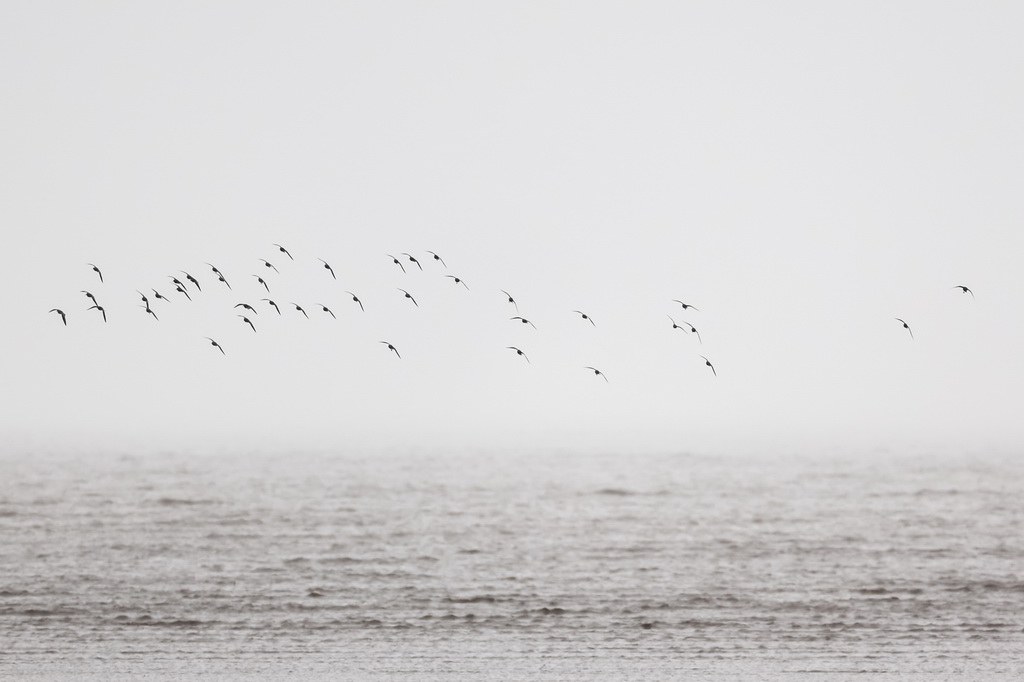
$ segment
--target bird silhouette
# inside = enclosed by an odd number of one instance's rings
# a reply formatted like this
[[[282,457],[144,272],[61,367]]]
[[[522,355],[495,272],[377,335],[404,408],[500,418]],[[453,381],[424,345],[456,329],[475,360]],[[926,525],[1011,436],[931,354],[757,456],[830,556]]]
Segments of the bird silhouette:
[[[519,320],[524,324],[528,324],[536,329],[536,325],[529,320],[520,316],[515,316],[509,319],[514,320]]]
[[[416,258],[410,254],[405,252],[404,251],[402,255],[406,255],[407,256],[409,261],[417,265],[421,271],[423,270],[422,266]]]
[[[144,304],[148,307],[149,305],[149,300],[147,296],[140,291],[136,290],[139,294]]]
[[[88,291],[82,290],[81,289],[81,293],[84,293],[88,299],[89,298],[92,301],[94,305],[98,305],[98,302],[94,295]]]
[[[514,350],[517,354],[525,359],[529,363],[529,359],[525,353],[525,352],[520,349],[516,347],[509,346],[508,349],[510,349]]]
[[[203,337],[210,341],[212,346],[216,347],[218,349],[223,353],[221,354],[226,354],[224,350],[217,341],[216,341],[209,337]]]
[[[406,271],[403,264],[394,256],[390,254],[385,254],[393,260],[393,263],[398,265],[403,271],[404,274]]]
[[[410,294],[406,291],[404,289],[398,288],[398,290],[403,292],[405,297],[409,299],[418,307],[418,304],[411,294]]]
[[[267,302],[272,306],[273,306],[279,315],[281,314],[280,310],[278,306],[274,301],[270,299],[265,298],[260,300]]]
[[[717,376],[717,373],[714,367],[710,361],[705,357],[703,356],[699,356],[701,357],[705,360],[705,364],[712,369],[714,375]]]
[[[215,266],[210,263],[207,263],[211,268],[214,273],[218,278],[218,280],[226,285],[230,291],[231,287],[221,271]]]
[[[283,253],[289,257],[289,259],[294,260],[292,256],[289,251],[279,244],[272,244],[277,247],[279,251]]]
[[[105,324],[107,321],[107,317],[105,311],[105,309],[101,306],[97,305],[93,305],[88,308],[89,310],[93,309],[97,309],[98,310],[102,313]]]
[[[186,289],[179,285],[176,285],[176,291],[185,295],[187,299],[191,301],[191,298]]]
[[[254,274],[252,276],[257,278],[259,284],[263,285],[268,293],[270,292],[269,287],[267,283],[261,276]]]
[[[154,295],[157,300],[163,300],[169,303],[169,299],[168,299],[161,294],[155,289],[152,289]]]
[[[103,275],[99,268],[95,265],[91,263],[88,263],[91,267],[93,271],[95,271],[98,275],[101,282],[101,284],[104,280],[103,279]]]
[[[332,276],[336,281],[336,276],[333,270],[329,264],[324,260],[322,259],[317,259],[322,262],[325,269],[329,270],[332,275]]]
[[[268,261],[264,259],[260,259],[264,264],[267,268],[273,269],[274,271],[279,273],[279,271],[273,264]]]
[[[697,336],[699,341],[702,346],[702,340],[698,331],[692,324],[684,320],[683,323],[689,327],[689,331],[693,333]],[[684,332],[688,330],[682,328],[675,324],[673,319],[673,324],[674,328],[678,328],[683,329]]]
[[[951,288],[955,288],[954,289],[958,288],[962,290],[962,293],[970,293],[973,299],[974,297],[973,291],[967,287],[963,285],[957,285]]]
[[[678,303],[682,306],[684,310],[691,308],[695,310],[696,311],[700,311],[695,306],[685,303],[677,299],[673,299],[673,301]]]
[[[196,286],[197,290],[201,291],[201,288],[197,279],[190,274],[184,271],[180,271],[186,276],[186,278]]]
[[[572,311],[574,312],[581,315],[582,319],[590,321],[590,322],[593,326],[597,326],[594,322],[591,317],[581,311],[577,310]]]
[[[168,276],[177,287],[182,288],[186,288],[186,285],[177,278],[174,276]]]
[[[291,304],[295,307],[295,309],[303,314],[308,319],[309,317],[305,310],[299,305],[296,303],[292,302]]]
[[[398,351],[395,347],[395,346],[390,343],[386,341],[380,341],[380,343],[385,344],[388,348],[390,350],[394,352],[398,358],[402,358],[401,357]]]
[[[361,310],[365,312],[365,309],[361,301],[356,295],[349,291],[345,292],[352,296],[352,300],[357,303],[358,303],[361,309]]]
[[[914,338],[913,332],[909,326],[905,321],[900,318],[893,318],[901,322],[903,327],[908,330],[912,339]]]
[[[150,307],[148,303],[144,306],[139,306],[145,308],[145,312],[151,315],[155,318],[155,320],[159,321],[159,319],[155,313]]]
[[[508,299],[508,302],[514,305],[516,309],[517,313],[518,312],[518,306],[515,300],[514,299],[507,291],[498,289],[503,292],[502,293],[506,295]]]
[[[318,305],[323,309],[321,310],[328,313],[335,319],[337,319],[334,313],[326,306],[322,304],[316,304]]]
[[[470,289],[469,288],[467,284],[463,280],[458,277],[451,275],[446,275],[446,277],[453,279],[454,282],[458,284],[462,284],[468,291]]]
[[[67,326],[66,316],[64,312],[62,310],[58,309],[52,309],[48,312],[54,313],[53,312],[59,313],[58,314],[62,320],[64,325]]]
[[[445,268],[447,267],[443,259],[436,253],[431,251],[427,251],[427,253],[431,254],[434,260],[441,263]]]
[[[258,312],[252,306],[246,303],[239,303],[232,307],[236,308],[241,307],[258,315]]]
[[[601,376],[607,383],[609,381],[608,380],[604,373],[597,369],[593,367],[589,366],[585,367],[585,368],[593,371],[595,375]]]
[[[239,317],[247,324],[251,327],[254,332],[256,332],[256,330],[253,324],[249,319],[249,318],[243,315],[236,315]]]

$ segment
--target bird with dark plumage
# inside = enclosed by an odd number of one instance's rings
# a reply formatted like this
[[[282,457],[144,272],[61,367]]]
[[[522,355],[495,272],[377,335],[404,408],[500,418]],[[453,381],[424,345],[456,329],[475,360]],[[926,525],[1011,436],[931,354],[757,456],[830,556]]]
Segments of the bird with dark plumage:
[[[914,338],[913,332],[909,326],[905,321],[900,318],[893,318],[901,322],[903,327],[908,330],[912,339]]]
[[[268,293],[270,292],[269,287],[267,283],[261,276],[254,274],[252,276],[257,278],[259,284],[263,285]]]
[[[321,307],[323,312],[325,312],[329,313],[332,317],[332,318],[337,319],[334,313],[326,306],[322,304],[316,304]]]
[[[585,368],[593,371],[595,375],[601,376],[607,383],[609,381],[608,380],[604,373],[597,369],[593,367],[589,366],[585,367]]]
[[[101,306],[97,305],[93,305],[88,308],[88,310],[95,309],[99,310],[102,314],[104,322],[106,323],[107,321],[107,317],[105,311],[105,309]]]
[[[157,300],[163,300],[166,302],[170,302],[169,299],[168,299],[161,294],[155,289],[152,289],[154,295]]]
[[[524,324],[528,324],[536,329],[536,325],[529,320],[520,316],[515,316],[509,319],[512,320],[519,320]]]
[[[59,315],[62,320],[64,325],[67,326],[66,316],[64,312],[62,310],[58,309],[54,308],[56,309],[52,309],[48,312],[52,313],[55,312]]]
[[[506,347],[506,348],[514,350],[517,354],[525,359],[529,363],[529,359],[525,353],[520,349],[516,347],[510,346],[508,347]]]
[[[577,310],[572,311],[574,312],[581,315],[582,319],[585,320],[589,321],[593,326],[597,326],[594,322],[591,317],[581,311]]]
[[[265,267],[269,268],[274,270],[274,271],[279,273],[279,271],[273,264],[268,261],[264,259],[259,259],[260,261],[264,263]]]
[[[289,257],[289,259],[294,260],[292,256],[289,251],[279,244],[272,244],[277,247],[279,251],[283,253]]]
[[[448,278],[453,279],[454,283],[458,284],[462,284],[468,291],[469,289],[468,285],[461,278],[451,275],[444,275]]]
[[[335,274],[332,268],[326,261],[322,259],[317,259],[320,260],[323,264],[324,268],[327,269],[335,280],[337,279]]]
[[[353,293],[349,291],[345,292],[348,293],[352,298],[352,300],[358,304],[363,312],[365,312],[365,309],[360,299]]]
[[[509,303],[513,304],[516,309],[517,313],[518,312],[518,306],[515,300],[514,299],[507,291],[498,289],[506,296],[507,296],[508,300]]]
[[[101,284],[104,280],[103,279],[103,275],[99,268],[95,265],[91,263],[87,263],[92,269],[94,271],[98,274]]]
[[[159,321],[159,319],[155,313],[150,307],[147,302],[147,304],[139,307],[143,307],[145,308],[145,312],[153,316],[155,320]]]
[[[717,376],[717,373],[714,367],[710,361],[704,356],[699,356],[701,357],[705,360],[705,364],[712,369],[714,375]]]
[[[395,346],[390,343],[386,341],[380,341],[381,344],[385,344],[388,348],[390,350],[394,352],[395,352],[396,356],[400,359],[401,357]]]
[[[197,290],[201,291],[201,288],[197,279],[190,274],[182,270],[181,272],[185,275],[188,280],[195,286],[196,286]]]
[[[254,332],[256,332],[256,330],[253,324],[249,319],[249,318],[243,315],[236,315],[239,317],[243,320],[243,322],[249,325]]]
[[[407,256],[409,261],[417,265],[421,271],[423,270],[422,266],[416,258],[410,254],[405,252],[404,251],[402,255],[406,255]]]
[[[673,299],[673,301],[678,303],[682,306],[684,310],[692,308],[696,311],[700,311],[695,306],[685,303],[677,299]]]
[[[393,263],[399,266],[403,271],[404,274],[406,271],[403,264],[394,256],[390,254],[386,254],[388,257],[392,259]]]
[[[418,303],[416,301],[413,296],[403,289],[399,288],[398,289],[398,290],[403,292],[404,296],[412,301],[416,307],[418,307]]]
[[[431,255],[435,261],[440,262],[445,268],[447,267],[443,259],[436,253],[431,251],[427,251],[427,253]]]
[[[308,319],[310,318],[309,317],[305,310],[299,305],[296,303],[292,302],[291,304],[295,307],[295,309],[303,314]]]
[[[210,341],[211,341],[211,345],[215,347],[220,350],[223,354],[227,355],[226,354],[224,350],[217,341],[216,341],[209,337],[203,337],[205,338]]]
[[[951,288],[957,289],[961,289],[963,294],[964,293],[970,293],[973,299],[974,295],[972,290],[967,287],[963,285],[955,285],[955,286]]]
[[[258,314],[254,307],[249,304],[245,303],[240,303],[233,306],[235,308],[241,307],[256,314]]]
[[[267,302],[272,306],[273,306],[280,316],[281,312],[278,306],[274,301],[270,299],[265,298],[260,300]]]
[[[89,298],[92,301],[94,305],[98,305],[98,302],[94,295],[88,291],[82,290],[81,289],[81,293],[84,293],[88,299]]]

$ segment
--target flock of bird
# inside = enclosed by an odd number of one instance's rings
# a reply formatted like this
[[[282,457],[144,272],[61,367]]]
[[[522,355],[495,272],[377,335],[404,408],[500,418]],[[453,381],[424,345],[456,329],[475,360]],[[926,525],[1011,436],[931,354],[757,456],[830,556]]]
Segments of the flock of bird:
[[[269,259],[258,258],[265,273],[250,275],[265,296],[258,299],[278,314],[282,314],[279,303],[271,298],[271,286],[267,278],[280,276],[281,272]],[[167,275],[174,292],[189,302],[193,302],[193,295],[201,294],[203,290],[199,279],[187,271],[181,270],[184,280],[176,275]],[[234,305],[235,315],[255,333],[257,329],[250,316],[258,316],[258,310],[248,302],[240,302]],[[396,266],[407,274],[406,263],[424,272],[423,264],[412,253],[402,252],[405,262],[394,254],[383,254]],[[690,322],[667,315],[672,330],[679,330],[695,336],[702,346],[703,342],[697,327]],[[537,329],[533,321],[519,314],[519,306],[513,295],[503,289],[498,289],[517,313],[508,319]],[[85,308],[85,312],[94,310],[107,323],[107,310],[91,291],[84,289],[80,291],[91,304]],[[150,295],[136,288],[141,301],[139,307],[156,321],[160,319],[152,308]],[[222,271],[215,264],[207,263],[218,284],[234,292],[233,287]],[[447,265],[442,257],[436,252],[426,250],[427,260],[447,271]],[[699,312],[698,307],[678,299],[671,299],[672,303],[679,305],[685,315],[690,311]],[[575,308],[572,313],[596,328],[596,322],[588,313]],[[290,251],[282,245],[273,243],[281,258],[296,261]],[[470,287],[461,277],[444,272],[444,276],[468,291]],[[152,300],[170,303],[170,299],[155,288],[150,288]],[[526,352],[517,345],[505,346],[528,363],[530,359]],[[366,308],[361,298],[350,290],[344,291],[364,313]],[[325,259],[317,258],[322,268],[327,270],[333,280],[338,279],[332,266]],[[397,347],[389,340],[380,340],[389,352],[393,352],[398,359],[402,357]],[[413,294],[401,287],[395,288],[417,308],[419,304]],[[224,347],[213,337],[202,337],[222,354],[227,355]],[[62,308],[53,308],[48,312],[57,314],[64,325],[68,325],[68,316]],[[105,284],[102,270],[94,263],[88,263],[101,285]],[[608,382],[608,378],[601,369],[590,365],[582,367]],[[315,303],[319,311],[337,319],[333,309],[321,303]],[[698,355],[716,378],[718,370],[705,355]],[[310,315],[301,304],[289,301],[292,307],[308,319]],[[913,332],[909,324],[901,318],[893,318],[905,328],[913,340]],[[964,284],[952,287],[974,297],[974,292]]]

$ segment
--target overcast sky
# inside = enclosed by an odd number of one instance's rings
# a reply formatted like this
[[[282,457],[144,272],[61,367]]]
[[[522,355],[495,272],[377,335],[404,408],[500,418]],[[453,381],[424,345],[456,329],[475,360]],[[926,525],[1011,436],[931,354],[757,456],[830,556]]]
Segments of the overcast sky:
[[[1020,448],[1024,443],[1024,266],[1024,5],[1013,2],[5,2],[0,5],[0,218],[4,233],[0,435],[7,449],[200,448],[534,447],[727,451]],[[189,302],[169,281],[184,270],[201,281]],[[256,307],[253,332],[232,306],[243,301]],[[413,253],[423,271],[403,257],[404,273],[385,254]],[[81,290],[92,291],[110,319],[105,323]],[[669,317],[697,326],[701,337],[673,328]],[[146,293],[159,322],[146,313],[136,289]],[[222,270],[232,289],[218,282],[207,261]]]

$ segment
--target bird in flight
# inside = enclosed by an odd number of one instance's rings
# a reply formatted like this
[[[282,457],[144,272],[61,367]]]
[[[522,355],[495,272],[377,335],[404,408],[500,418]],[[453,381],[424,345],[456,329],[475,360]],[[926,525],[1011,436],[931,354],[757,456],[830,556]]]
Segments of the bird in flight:
[[[445,263],[441,257],[436,253],[431,251],[427,251],[427,253],[431,254],[434,260],[440,262],[445,268],[447,267]]]
[[[159,321],[159,319],[155,313],[150,307],[147,302],[145,306],[139,306],[145,308],[145,312],[151,315],[155,318],[155,320]]]
[[[246,303],[239,303],[234,306],[234,308],[242,307],[242,308],[252,312],[255,314],[259,313],[250,305]]]
[[[693,325],[689,323],[684,320],[683,323],[689,327],[689,331],[697,335],[699,341],[702,346],[702,341],[699,333],[697,329]],[[673,328],[678,328],[683,329],[684,332],[688,330],[676,324],[674,320],[670,317],[673,323]]]
[[[249,319],[249,318],[243,315],[236,315],[239,317],[247,324],[251,327],[254,332],[256,332],[256,330],[253,324]]]
[[[156,290],[152,289],[154,293],[155,298],[158,300],[163,300],[169,303],[169,299],[168,299],[161,294]]]
[[[180,285],[176,285],[176,291],[177,291],[185,295],[187,299],[191,301],[191,298],[187,291],[184,287]]]
[[[203,337],[210,341],[212,346],[216,347],[218,349],[223,353],[221,354],[226,354],[224,350],[220,345],[220,344],[211,338],[209,337]]]
[[[299,305],[296,303],[292,302],[291,304],[295,307],[297,311],[301,312],[308,319],[309,317],[305,310]]]
[[[957,285],[951,288],[957,289],[958,288],[962,290],[962,293],[970,293],[973,299],[974,297],[973,291],[972,291],[967,287],[963,285]]]
[[[520,316],[515,316],[509,319],[514,320],[519,320],[524,324],[529,324],[536,329],[536,326],[529,320]]]
[[[196,286],[197,290],[201,291],[201,288],[197,279],[185,271],[181,271],[186,277],[186,278]]]
[[[276,309],[279,315],[281,314],[281,313],[279,308],[275,302],[273,300],[265,298],[260,300],[265,301],[267,302]]]
[[[403,255],[407,256],[409,261],[417,265],[421,271],[423,270],[422,266],[417,259],[410,254],[408,253],[403,252],[402,256]]]
[[[394,256],[390,254],[385,254],[393,260],[393,263],[399,265],[399,266],[403,271],[404,274],[406,271],[403,264]]]
[[[294,260],[292,256],[289,251],[279,244],[272,244],[277,247],[279,251],[283,253],[289,257],[289,259]]]
[[[504,290],[499,290],[508,297],[508,302],[514,305],[516,309],[517,313],[518,311],[518,306],[516,302],[512,296],[506,291]]]
[[[229,284],[224,276],[218,268],[210,263],[207,263],[211,268],[213,272],[217,275],[219,281],[223,282],[230,290],[231,288],[230,284]]]
[[[349,294],[352,296],[352,300],[357,303],[358,303],[361,309],[361,310],[365,312],[365,309],[361,301],[356,295],[349,291],[345,292]]]
[[[58,314],[62,320],[65,326],[67,326],[66,317],[65,313],[62,310],[58,309],[52,309],[48,312],[54,312],[58,313]]]
[[[590,321],[593,326],[597,326],[594,322],[591,317],[581,311],[577,310],[572,311],[574,312],[581,315],[582,319]]]
[[[317,259],[320,260],[323,264],[325,269],[329,270],[332,275],[332,276],[336,281],[336,276],[333,270],[329,264],[324,260],[322,259]]]
[[[585,368],[593,371],[595,375],[601,376],[607,383],[609,381],[608,380],[604,373],[597,369],[593,367],[589,366],[585,367]]]
[[[893,318],[901,322],[903,327],[908,330],[912,339],[914,338],[912,330],[906,322],[900,318]]]
[[[182,288],[186,288],[186,285],[177,278],[174,276],[168,276],[177,287]]]
[[[85,294],[88,299],[92,300],[93,304],[98,304],[98,302],[93,294],[92,294],[88,291],[82,290],[81,292]]]
[[[380,343],[387,345],[388,349],[394,352],[395,352],[396,356],[400,359],[401,357],[399,353],[395,347],[390,343],[386,341],[380,341]]]
[[[328,313],[335,319],[337,319],[334,313],[326,306],[322,304],[316,304],[318,305],[323,309],[321,310]]]
[[[141,292],[142,291],[137,290],[137,294],[138,292],[144,304],[148,307],[149,305],[149,300],[147,296]]]
[[[274,271],[279,273],[279,271],[273,264],[268,261],[264,259],[259,259],[264,263],[265,267],[273,269]]]
[[[98,275],[101,282],[102,284],[103,280],[103,276],[102,273],[99,268],[95,265],[91,263],[88,263],[91,267],[93,271],[95,271]]]
[[[516,347],[509,346],[508,349],[510,349],[514,350],[517,354],[525,359],[529,363],[529,359],[525,353],[520,349]]]
[[[673,301],[678,303],[682,306],[684,310],[691,308],[692,308],[696,311],[700,311],[695,306],[685,303],[677,299],[673,299]]]
[[[102,314],[103,316],[104,322],[107,322],[107,318],[105,313],[105,309],[101,306],[97,305],[92,306],[87,309],[95,309],[99,310]]]
[[[269,287],[265,280],[260,276],[259,275],[253,274],[252,276],[256,277],[258,281],[259,284],[263,285],[268,293],[269,293]]]
[[[446,275],[446,277],[453,279],[455,283],[460,284],[461,284],[468,290],[469,288],[467,284],[463,280],[458,277],[451,275]]]
[[[411,294],[410,294],[406,291],[404,289],[398,288],[398,290],[403,292],[405,297],[409,299],[418,307],[418,304]]]
[[[714,367],[710,361],[705,357],[703,356],[699,356],[701,357],[705,360],[705,364],[712,369],[714,375],[717,376],[717,373]]]

